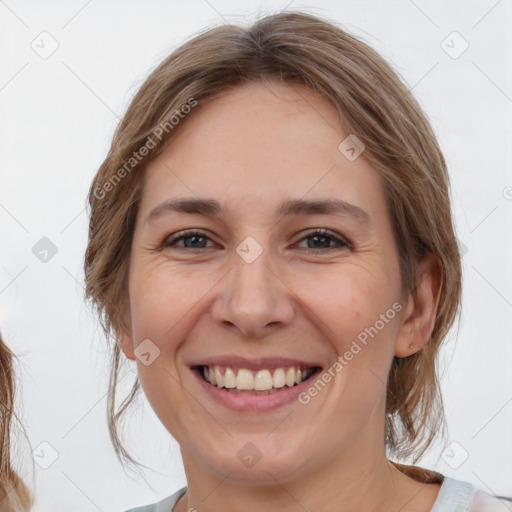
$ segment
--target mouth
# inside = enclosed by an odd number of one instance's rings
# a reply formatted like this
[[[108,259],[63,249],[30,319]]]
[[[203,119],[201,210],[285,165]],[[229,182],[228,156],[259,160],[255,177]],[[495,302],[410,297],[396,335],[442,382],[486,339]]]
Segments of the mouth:
[[[299,385],[306,381],[322,369],[318,366],[295,366],[253,369],[240,368],[218,365],[196,365],[191,368],[197,372],[202,380],[211,386],[227,393],[245,395],[268,395],[282,392]]]

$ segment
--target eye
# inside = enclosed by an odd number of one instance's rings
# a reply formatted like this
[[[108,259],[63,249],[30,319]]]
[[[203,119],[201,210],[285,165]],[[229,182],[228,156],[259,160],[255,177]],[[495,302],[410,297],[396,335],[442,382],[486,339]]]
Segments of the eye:
[[[191,230],[187,230],[176,234],[166,239],[162,245],[162,248],[171,247],[176,247],[188,249],[198,249],[207,248],[205,244],[210,239],[206,234],[198,231]],[[184,241],[184,245],[177,245],[177,241],[178,242],[182,240]],[[186,242],[188,239],[188,243]]]
[[[316,249],[325,250],[329,250],[346,247],[347,248],[352,248],[351,244],[347,241],[341,237],[327,230],[323,229],[315,229],[302,238],[300,241],[311,239],[313,240],[313,244],[303,249],[317,252]],[[333,247],[329,245],[331,241],[334,241],[338,247]]]
[[[307,251],[328,250],[345,247],[352,248],[351,244],[341,237],[325,229],[315,229],[299,240],[299,242],[310,239],[314,240],[312,246],[301,247]],[[205,233],[193,230],[186,230],[169,237],[162,243],[162,248],[173,247],[188,249],[201,249],[208,248],[207,243],[210,239]],[[338,246],[330,246],[332,241]],[[184,245],[177,245],[183,240]]]

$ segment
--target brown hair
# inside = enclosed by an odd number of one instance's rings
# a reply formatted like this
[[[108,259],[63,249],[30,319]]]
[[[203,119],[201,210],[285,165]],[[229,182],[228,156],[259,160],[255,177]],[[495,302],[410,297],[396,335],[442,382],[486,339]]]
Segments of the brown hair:
[[[434,257],[442,273],[439,307],[431,338],[422,350],[406,358],[395,357],[390,369],[387,390],[385,443],[391,455],[400,458],[415,456],[415,463],[435,439],[440,426],[444,426],[443,406],[436,371],[436,357],[440,345],[459,312],[461,291],[461,262],[452,223],[449,195],[449,180],[445,161],[429,122],[411,93],[386,61],[374,50],[336,25],[306,13],[285,12],[260,19],[248,28],[230,25],[213,28],[193,38],[177,49],[152,72],[133,99],[115,133],[110,150],[93,181],[88,198],[91,210],[89,242],[85,258],[86,295],[96,306],[107,334],[114,335],[109,405],[110,433],[118,455],[133,461],[120,443],[116,424],[138,391],[137,380],[130,394],[117,408],[116,393],[122,350],[117,335],[123,327],[122,311],[127,304],[127,280],[131,242],[146,165],[160,153],[176,132],[169,124],[169,119],[190,100],[204,102],[223,89],[249,81],[263,81],[268,78],[308,87],[330,101],[338,111],[345,128],[365,144],[364,155],[383,179],[398,248],[403,294],[415,293],[417,264],[428,254]],[[162,126],[168,127],[161,138],[154,135]],[[141,159],[139,149],[144,146],[151,147]]]
[[[11,432],[12,422],[16,417],[14,412],[15,390],[13,365],[14,355],[6,345],[0,334],[0,510],[3,512],[21,512],[28,511],[32,503],[32,498],[27,488],[21,479],[15,472],[11,466]]]

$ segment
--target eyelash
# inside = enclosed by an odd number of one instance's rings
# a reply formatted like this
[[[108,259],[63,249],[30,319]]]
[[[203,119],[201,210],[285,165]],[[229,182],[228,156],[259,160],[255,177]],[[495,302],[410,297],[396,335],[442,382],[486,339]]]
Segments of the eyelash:
[[[303,236],[297,243],[312,237],[318,236],[334,240],[340,247],[337,248],[347,248],[352,249],[352,245],[348,241],[341,237],[337,236],[330,231],[325,229],[317,228]],[[176,242],[190,237],[197,236],[211,240],[206,234],[199,231],[187,230],[166,239],[162,244],[162,248],[169,248],[175,246]],[[320,250],[326,251],[336,249],[336,247],[330,247],[326,248],[317,249],[311,248],[302,248],[309,252],[317,252]],[[198,249],[205,249],[208,247],[202,248],[194,248],[180,247],[180,249],[187,249],[191,250]]]

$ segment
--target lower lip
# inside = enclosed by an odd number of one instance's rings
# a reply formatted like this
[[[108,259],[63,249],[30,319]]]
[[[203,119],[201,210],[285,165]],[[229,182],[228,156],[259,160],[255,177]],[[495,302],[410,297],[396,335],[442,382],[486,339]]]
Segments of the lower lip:
[[[210,384],[203,379],[198,370],[192,370],[198,380],[201,387],[217,402],[231,409],[238,411],[270,411],[291,403],[292,402],[298,400],[298,396],[309,387],[316,377],[321,373],[320,367],[307,379],[299,384],[289,388],[286,387],[274,393],[266,395],[259,395],[239,394],[230,392],[225,389]]]

